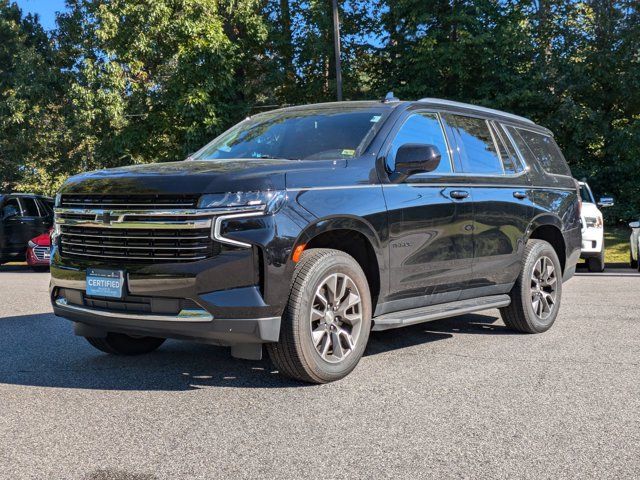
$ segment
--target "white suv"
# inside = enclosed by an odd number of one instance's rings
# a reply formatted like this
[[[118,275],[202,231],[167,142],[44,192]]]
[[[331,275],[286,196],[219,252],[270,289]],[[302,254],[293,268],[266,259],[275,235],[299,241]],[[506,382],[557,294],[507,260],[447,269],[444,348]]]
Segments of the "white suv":
[[[582,241],[581,258],[585,259],[590,272],[602,272],[605,267],[605,250],[604,239],[603,216],[598,207],[608,207],[614,204],[613,199],[609,197],[602,197],[597,205],[589,186],[586,182],[579,182],[582,202]]]

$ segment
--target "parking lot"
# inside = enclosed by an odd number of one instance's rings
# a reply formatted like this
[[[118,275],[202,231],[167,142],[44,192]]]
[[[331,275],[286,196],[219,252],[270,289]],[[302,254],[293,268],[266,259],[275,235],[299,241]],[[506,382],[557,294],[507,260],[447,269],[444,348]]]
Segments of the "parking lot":
[[[640,471],[640,324],[637,305],[640,275],[628,269],[610,269],[603,274],[580,274],[565,286],[562,311],[553,329],[541,336],[509,333],[494,310],[373,335],[367,353],[357,369],[343,381],[323,386],[300,385],[280,376],[269,363],[233,360],[226,349],[171,340],[152,355],[132,358],[109,357],[91,348],[83,339],[73,336],[69,322],[52,316],[47,297],[48,274],[5,265],[0,274],[0,478],[106,479],[237,478],[570,478],[582,477],[637,478]]]

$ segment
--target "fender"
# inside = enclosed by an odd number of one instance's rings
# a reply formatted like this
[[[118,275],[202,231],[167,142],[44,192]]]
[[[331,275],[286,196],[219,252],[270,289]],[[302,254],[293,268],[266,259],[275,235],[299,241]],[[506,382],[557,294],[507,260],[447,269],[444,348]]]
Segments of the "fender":
[[[379,268],[380,292],[381,297],[385,295],[388,290],[388,257],[384,242],[372,224],[365,219],[354,215],[341,214],[317,219],[303,230],[295,241],[294,248],[300,245],[307,244],[320,235],[331,231],[344,230],[357,232],[363,235],[367,240],[375,253]]]

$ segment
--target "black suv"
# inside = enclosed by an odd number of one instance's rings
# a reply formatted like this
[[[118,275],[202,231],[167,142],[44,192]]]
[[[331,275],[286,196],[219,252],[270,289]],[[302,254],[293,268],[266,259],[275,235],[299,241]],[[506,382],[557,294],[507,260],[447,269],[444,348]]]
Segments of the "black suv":
[[[11,261],[24,261],[28,241],[46,232],[53,224],[53,199],[31,194],[0,194],[0,264]]]
[[[573,276],[581,245],[579,189],[550,131],[524,118],[485,108],[436,99],[405,102],[395,100],[334,103],[280,109],[246,119],[182,162],[133,166],[84,174],[68,179],[56,199],[56,224],[52,263],[51,297],[55,313],[75,322],[75,331],[100,350],[114,354],[141,354],[158,348],[166,338],[188,339],[231,347],[232,356],[260,360],[264,345],[280,372],[304,381],[322,383],[342,378],[356,366],[366,347],[370,332],[491,308],[499,308],[506,326],[521,332],[536,333],[550,329],[559,312],[563,282]]]

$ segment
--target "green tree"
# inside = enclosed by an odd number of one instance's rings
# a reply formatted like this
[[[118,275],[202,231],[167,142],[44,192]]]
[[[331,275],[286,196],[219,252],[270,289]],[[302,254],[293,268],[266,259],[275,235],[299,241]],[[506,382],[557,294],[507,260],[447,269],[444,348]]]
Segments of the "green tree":
[[[66,69],[74,73],[68,94],[71,107],[66,114],[67,124],[74,139],[73,164],[77,171],[153,161],[179,160],[246,114],[255,99],[259,85],[252,66],[259,61],[260,45],[268,33],[257,1],[221,2],[214,0],[144,0],[123,1],[74,0],[68,2],[69,10],[59,18],[58,38]]]
[[[16,5],[5,0],[0,0],[0,191],[31,190],[49,192],[54,191],[60,183],[49,173],[56,170],[59,157],[58,145],[65,133],[60,127],[60,97],[62,90],[61,76],[56,64],[55,50],[49,38],[40,25],[37,18],[32,16],[23,17],[21,11]]]

